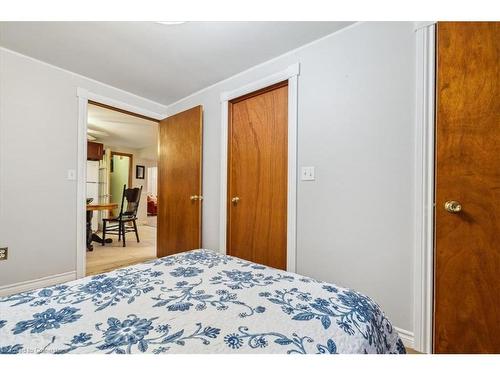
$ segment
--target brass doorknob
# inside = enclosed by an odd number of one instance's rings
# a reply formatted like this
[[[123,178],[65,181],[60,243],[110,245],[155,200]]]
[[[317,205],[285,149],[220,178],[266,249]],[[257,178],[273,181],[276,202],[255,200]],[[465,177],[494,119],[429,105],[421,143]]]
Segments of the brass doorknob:
[[[190,196],[190,200],[192,201],[196,201],[199,200],[199,201],[203,200],[203,196],[193,195],[194,196]]]
[[[462,209],[462,208],[461,204],[457,201],[447,201],[444,206],[445,210],[451,213],[457,213],[461,211]]]
[[[240,200],[240,198],[238,197],[233,197],[231,200],[232,203],[237,204]]]

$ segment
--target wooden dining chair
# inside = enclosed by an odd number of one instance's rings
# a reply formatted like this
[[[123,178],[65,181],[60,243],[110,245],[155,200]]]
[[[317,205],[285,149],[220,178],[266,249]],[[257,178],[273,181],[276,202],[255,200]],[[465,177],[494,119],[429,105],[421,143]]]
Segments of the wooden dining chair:
[[[117,217],[107,218],[103,218],[103,229],[102,244],[104,247],[107,234],[118,235],[118,241],[122,240],[124,248],[126,245],[126,238],[125,234],[128,232],[135,232],[137,242],[140,242],[136,222],[140,199],[142,191],[142,186],[139,188],[127,188],[124,184],[120,212]],[[132,223],[132,227],[125,224]]]

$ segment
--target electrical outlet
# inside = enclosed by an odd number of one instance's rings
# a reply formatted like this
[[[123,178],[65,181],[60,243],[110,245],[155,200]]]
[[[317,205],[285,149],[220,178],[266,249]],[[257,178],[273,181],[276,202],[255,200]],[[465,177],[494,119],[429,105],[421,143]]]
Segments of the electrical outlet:
[[[0,248],[0,261],[5,260],[7,260],[8,254],[8,247],[2,247],[4,248]]]

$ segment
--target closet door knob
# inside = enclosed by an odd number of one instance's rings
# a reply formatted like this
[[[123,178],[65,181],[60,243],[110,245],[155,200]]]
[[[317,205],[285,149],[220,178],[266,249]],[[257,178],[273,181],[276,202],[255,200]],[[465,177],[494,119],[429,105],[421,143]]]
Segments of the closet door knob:
[[[233,197],[231,200],[232,203],[237,204],[240,200],[240,198],[238,197]]]
[[[459,213],[462,209],[462,205],[457,201],[447,201],[444,206],[445,210],[451,213]]]

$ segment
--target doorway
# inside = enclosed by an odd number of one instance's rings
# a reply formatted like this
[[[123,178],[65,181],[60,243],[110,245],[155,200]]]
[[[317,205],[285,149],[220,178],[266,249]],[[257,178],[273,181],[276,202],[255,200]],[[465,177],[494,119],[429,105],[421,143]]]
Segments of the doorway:
[[[87,255],[92,254],[87,249],[89,226],[81,224],[88,223],[87,195],[86,166],[88,156],[97,154],[97,160],[107,160],[107,165],[101,165],[102,170],[111,168],[111,151],[124,152],[119,150],[106,147],[97,143],[99,133],[89,134],[88,129],[92,130],[88,116],[88,110],[93,106],[102,108],[152,122],[160,129],[164,129],[164,132],[178,136],[159,139],[155,146],[137,157],[134,152],[126,149],[125,153],[133,154],[131,186],[142,187],[141,201],[145,207],[143,213],[147,218],[145,227],[153,227],[154,235],[150,236],[157,246],[152,257],[165,256],[165,248],[158,239],[159,227],[169,226],[173,228],[169,240],[173,243],[183,243],[189,232],[199,239],[195,247],[201,247],[201,228],[202,224],[201,211],[203,197],[201,188],[202,148],[202,106],[193,108],[199,115],[192,117],[187,114],[194,113],[190,110],[169,117],[92,93],[80,88],[77,93],[79,106],[78,136],[77,207],[77,254],[76,261],[77,277],[81,278],[87,274],[108,271],[122,266],[141,262],[146,259],[129,259],[123,264],[112,264],[106,269],[87,273]],[[196,219],[179,228],[179,222],[175,216],[168,215],[169,209],[176,209],[180,215],[184,211],[177,206],[175,198],[180,191],[178,186],[184,186],[191,194],[187,198],[190,203],[197,206]],[[103,192],[98,203],[99,211],[90,210],[103,216],[97,220],[98,226],[103,217],[115,215],[118,207],[110,201],[109,180],[104,179],[104,183],[100,185]],[[175,175],[170,172],[181,169],[186,165],[197,166],[195,171],[200,177],[191,187],[186,181],[191,181],[188,174]],[[186,148],[190,143],[189,132],[172,132],[172,124],[177,128],[189,127],[188,120],[193,119],[193,125],[199,141]],[[177,162],[166,169],[166,155],[172,155]],[[90,231],[92,237],[99,239],[99,228]],[[142,163],[141,159],[157,159],[155,164]],[[109,249],[108,245],[93,241],[96,247]],[[127,247],[134,242],[134,235],[127,236]],[[187,149],[194,151],[190,153],[176,151]],[[146,238],[139,233],[140,243]],[[191,249],[182,247],[178,252]],[[148,171],[151,172],[151,182],[148,177]],[[123,255],[123,247],[118,250]],[[169,152],[161,154],[161,150]],[[158,159],[163,154],[162,161]],[[148,192],[154,193],[150,197]],[[112,242],[117,242],[115,237]],[[152,183],[156,183],[154,189]]]
[[[227,254],[258,263],[285,270],[287,265],[287,207],[288,189],[287,185],[288,175],[288,82],[284,81],[230,101],[228,111],[228,170],[227,203]]]
[[[157,249],[156,242],[156,226],[148,218],[148,201],[156,199],[156,180],[151,180],[146,172],[148,168],[157,167],[158,131],[158,122],[103,106],[98,103],[89,103],[87,111],[87,200],[87,216],[92,216],[90,241],[87,245],[86,262],[86,275],[92,275],[156,258]]]
[[[115,151],[111,151],[109,178],[109,187],[110,197],[109,201],[119,206],[121,203],[122,194],[124,186],[128,187],[132,187],[132,175],[133,173],[132,169],[134,164],[133,158],[133,154]]]

